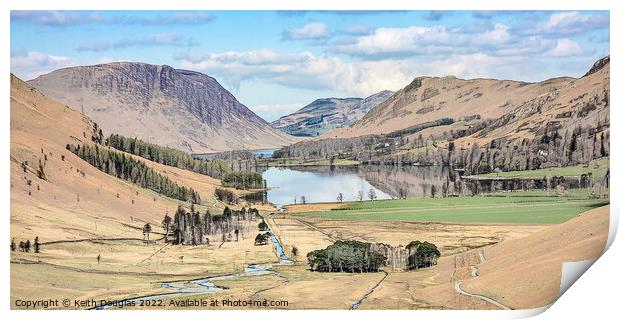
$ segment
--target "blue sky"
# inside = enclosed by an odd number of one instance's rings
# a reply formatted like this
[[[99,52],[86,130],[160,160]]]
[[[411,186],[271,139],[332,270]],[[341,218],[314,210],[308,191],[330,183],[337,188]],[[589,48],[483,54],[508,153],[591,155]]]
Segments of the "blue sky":
[[[318,98],[359,96],[364,97],[385,89],[398,90],[418,76],[455,76],[465,78],[485,77],[531,81],[538,81],[557,76],[580,76],[599,58],[609,53],[609,12],[603,11],[294,11],[11,11],[11,72],[24,79],[29,79],[62,67],[121,61],[137,61],[199,71],[213,76],[243,103],[269,122],[294,111]]]

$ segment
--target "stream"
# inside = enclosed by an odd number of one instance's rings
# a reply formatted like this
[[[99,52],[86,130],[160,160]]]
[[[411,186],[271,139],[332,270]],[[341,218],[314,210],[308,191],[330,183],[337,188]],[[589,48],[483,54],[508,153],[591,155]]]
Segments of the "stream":
[[[216,293],[228,289],[214,284],[213,281],[235,279],[245,277],[257,276],[277,273],[271,269],[275,266],[288,265],[294,263],[284,252],[279,240],[269,225],[269,232],[279,261],[276,263],[250,264],[246,266],[243,272],[233,274],[218,276],[207,277],[194,280],[187,280],[164,282],[161,284],[161,288],[174,290],[171,292],[148,295],[117,301],[112,301],[92,309],[103,310],[118,306],[131,305],[137,305],[146,300],[155,300],[172,297],[182,297],[194,295]]]

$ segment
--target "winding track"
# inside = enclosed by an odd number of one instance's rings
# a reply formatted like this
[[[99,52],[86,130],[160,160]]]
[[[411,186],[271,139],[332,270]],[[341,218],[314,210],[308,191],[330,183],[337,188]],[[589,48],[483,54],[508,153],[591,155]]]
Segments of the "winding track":
[[[334,242],[341,239],[337,239],[327,232],[299,218],[293,218],[297,221],[303,225],[313,230],[321,233]]]
[[[457,293],[467,296],[483,300],[496,306],[501,309],[506,310],[512,310],[511,308],[507,306],[502,304],[491,298],[487,297],[483,295],[475,294],[467,292],[461,289],[460,284],[461,286],[461,281],[459,280],[454,283],[454,288]]]

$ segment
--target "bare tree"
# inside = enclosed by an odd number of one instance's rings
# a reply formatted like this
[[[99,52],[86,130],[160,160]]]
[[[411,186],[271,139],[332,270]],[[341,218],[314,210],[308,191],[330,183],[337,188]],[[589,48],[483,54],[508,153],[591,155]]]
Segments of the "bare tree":
[[[361,191],[358,191],[358,201],[363,201],[364,195],[363,191],[359,190]]]
[[[371,201],[374,201],[377,197],[377,195],[374,189],[372,187],[368,192],[368,196]]]
[[[343,193],[340,192],[337,197],[337,201],[339,202],[343,202]]]
[[[152,228],[150,224],[148,223],[146,223],[143,228],[143,234],[146,238],[147,240],[147,244],[150,240],[150,233],[152,230]]]
[[[166,243],[168,240],[168,234],[170,230],[170,227],[172,222],[172,218],[166,213],[166,214],[162,222],[162,228],[164,229],[165,233],[164,238]]]

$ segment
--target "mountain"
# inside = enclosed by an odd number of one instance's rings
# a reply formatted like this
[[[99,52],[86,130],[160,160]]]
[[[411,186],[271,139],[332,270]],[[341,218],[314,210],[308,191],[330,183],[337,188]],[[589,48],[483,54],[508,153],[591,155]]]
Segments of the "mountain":
[[[571,131],[586,131],[589,136],[593,136],[595,132],[608,131],[610,122],[610,105],[609,101],[610,89],[610,79],[609,56],[597,61],[585,75],[577,79],[572,79],[560,87],[530,99],[509,110],[500,117],[491,121],[487,127],[471,136],[461,139],[462,142],[478,141],[484,143],[499,138],[504,138],[511,140],[522,138],[532,139],[556,131],[564,133]]]
[[[349,125],[362,118],[372,108],[388,99],[394,93],[386,90],[372,95],[364,99],[358,98],[330,98],[318,99],[299,110],[289,115],[283,117],[271,123],[272,126],[292,135],[299,136],[317,136],[335,128],[339,128]]]
[[[349,121],[345,121],[344,126],[349,125],[361,119],[367,113],[376,106],[382,103],[391,97],[394,93],[393,91],[385,90],[368,97],[364,99],[357,104],[352,107],[345,115],[345,118]]]
[[[284,116],[277,120],[271,123],[273,127],[292,135],[299,136],[316,136],[328,131],[340,125],[344,122],[344,113],[363,100],[360,98],[324,98],[316,100],[290,115]]]
[[[478,119],[490,121],[491,125],[469,137],[478,140],[479,144],[498,138],[532,137],[543,134],[545,129],[554,130],[565,127],[569,124],[574,127],[576,123],[594,125],[599,121],[605,121],[605,114],[608,118],[609,106],[596,107],[609,98],[609,56],[595,62],[593,67],[582,78],[560,77],[534,83],[506,80],[484,79],[460,79],[452,76],[444,77],[417,77],[409,85],[392,95],[388,100],[372,109],[360,120],[347,127],[331,131],[325,137],[349,138],[372,134],[384,134],[405,130],[420,125],[447,118],[454,120],[454,124],[426,129],[422,131],[426,136],[452,130],[456,131],[470,128],[469,119]]]
[[[263,120],[242,104],[213,78],[207,75],[192,71],[176,69],[166,65],[154,65],[130,62],[116,62],[107,64],[66,68],[54,71],[28,82],[46,95],[65,104],[78,108],[110,133],[117,133],[196,153],[240,149],[262,149],[279,147],[294,142],[295,138],[272,128]]]
[[[372,109],[360,120],[349,127],[330,132],[328,136],[335,137],[352,137],[370,134],[384,134],[405,129],[412,126],[444,118],[456,118],[478,115],[483,119],[497,118],[526,102],[540,95],[558,89],[574,79],[568,78],[561,78],[553,79],[537,84],[506,80],[482,79],[465,80],[450,76],[445,77],[417,77],[408,85],[391,96],[388,100]]]
[[[161,223],[162,212],[172,212],[180,205],[178,201],[104,173],[66,149],[67,144],[79,145],[92,144],[91,137],[98,128],[93,121],[79,112],[46,96],[17,77],[11,75],[10,101],[11,133],[10,147],[11,211],[11,235],[21,239],[40,237],[46,241],[66,239],[77,239],[130,234],[133,229],[138,230],[146,221],[156,226]],[[215,188],[220,186],[220,181],[204,175],[140,159],[150,167],[179,184],[193,188],[201,194],[204,205],[210,208],[217,203],[214,198]],[[46,179],[41,179],[36,172],[42,168]]]

